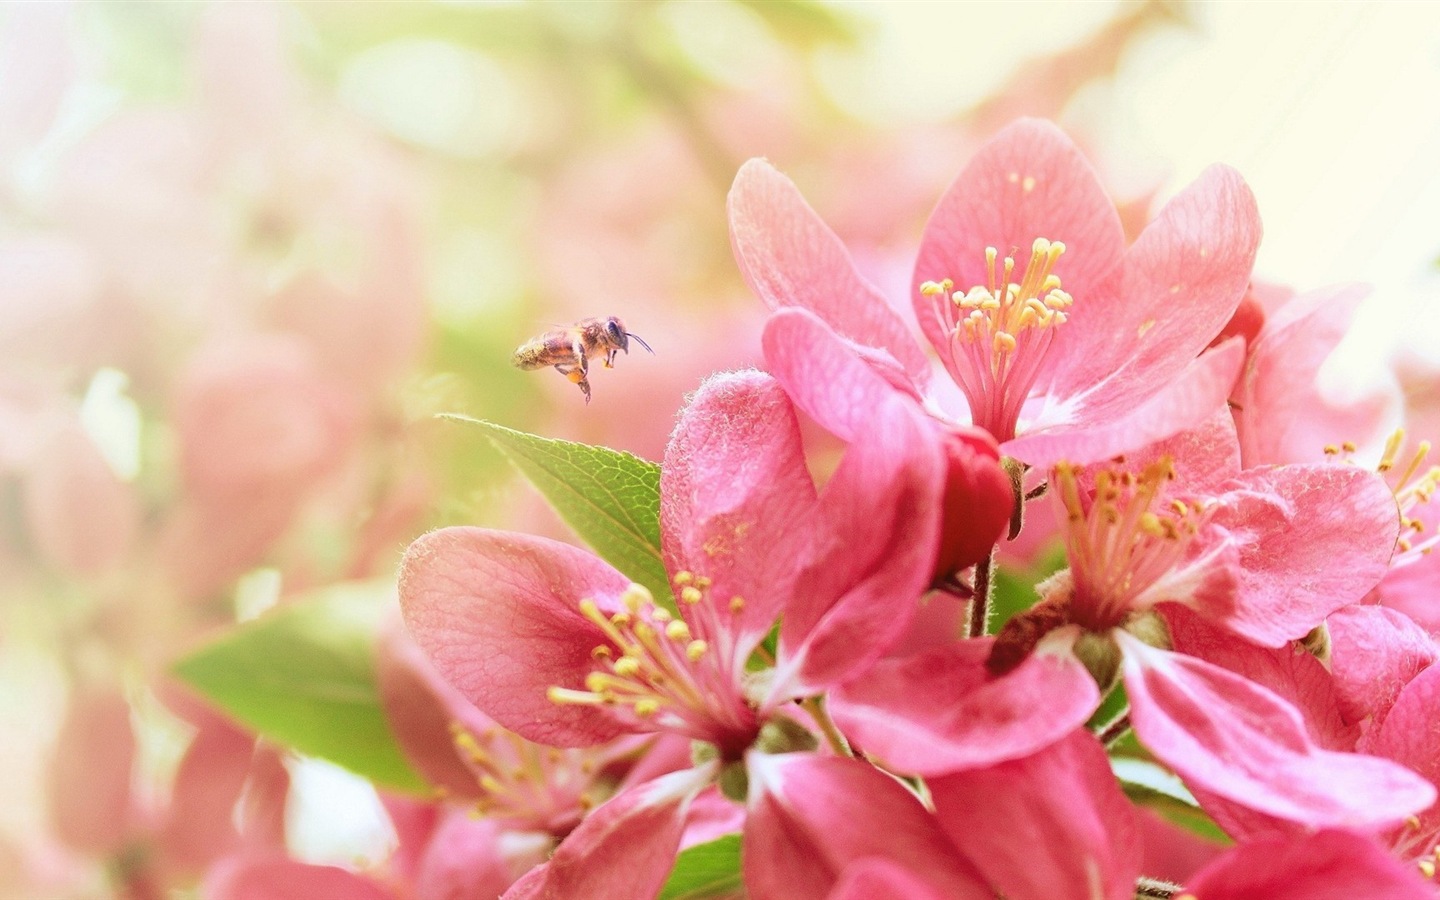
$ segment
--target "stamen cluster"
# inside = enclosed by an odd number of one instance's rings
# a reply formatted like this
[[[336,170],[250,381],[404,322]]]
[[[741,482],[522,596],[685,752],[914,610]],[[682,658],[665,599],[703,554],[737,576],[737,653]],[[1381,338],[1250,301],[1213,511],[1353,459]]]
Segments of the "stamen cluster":
[[[1119,624],[1132,611],[1135,598],[1181,561],[1185,548],[1209,516],[1205,502],[1164,497],[1166,485],[1176,477],[1172,460],[1167,456],[1149,464],[1139,474],[1108,466],[1095,474],[1093,498],[1082,497],[1081,468],[1063,463],[1056,467],[1054,478],[1064,512],[1064,526],[1074,588],[1071,611],[1076,621],[1096,631]]]
[[[607,615],[592,597],[580,600],[579,611],[600,629],[606,640],[590,652],[596,666],[585,679],[584,691],[553,685],[548,691],[549,700],[558,704],[606,705],[615,709],[646,730],[669,730],[727,747],[738,733],[748,741],[757,728],[756,717],[735,688],[721,654],[715,654],[708,640],[696,636],[685,616],[715,615],[709,592],[711,579],[681,571],[673,579],[684,615],[679,617],[657,604],[647,589],[634,583],[621,596],[622,609]],[[725,606],[732,615],[743,608],[743,599],[735,596]]]
[[[561,749],[535,744],[505,729],[490,727],[476,735],[457,722],[451,722],[451,735],[462,759],[475,775],[484,795],[475,802],[476,814],[502,819],[519,827],[565,834],[605,797],[595,781],[598,766],[597,751],[586,749]]]
[[[1011,280],[1016,270],[1015,258],[1007,255],[999,265],[996,247],[986,247],[987,283],[956,292],[952,280],[923,283],[920,291],[927,296],[948,296],[948,301],[937,304],[951,342],[948,348],[951,366],[970,402],[975,423],[1002,439],[1013,436],[1022,404],[1029,393],[1054,334],[1054,328],[1066,322],[1074,299],[1062,289],[1059,277],[1053,274],[1054,265],[1066,249],[1064,244],[1037,237],[1033,245],[1031,258],[1018,282]]]

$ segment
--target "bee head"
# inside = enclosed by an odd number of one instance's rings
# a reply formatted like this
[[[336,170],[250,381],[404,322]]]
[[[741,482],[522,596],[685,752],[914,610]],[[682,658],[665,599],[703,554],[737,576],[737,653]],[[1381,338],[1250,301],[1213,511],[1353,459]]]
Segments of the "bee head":
[[[605,321],[605,334],[610,345],[624,351],[628,356],[629,335],[626,331],[620,318],[612,316]]]

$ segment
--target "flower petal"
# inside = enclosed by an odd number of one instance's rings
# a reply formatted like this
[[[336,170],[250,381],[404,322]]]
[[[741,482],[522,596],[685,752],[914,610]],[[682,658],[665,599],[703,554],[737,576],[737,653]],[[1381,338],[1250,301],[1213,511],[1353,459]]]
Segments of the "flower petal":
[[[114,685],[77,685],[70,697],[49,764],[47,784],[52,833],[73,850],[100,856],[118,852],[130,836],[135,812],[131,788],[132,770],[136,757],[136,738],[131,722],[130,705]]]
[[[873,432],[871,413],[903,392],[858,357],[827,324],[807,310],[787,309],[773,314],[766,323],[762,340],[767,369],[777,378],[795,404],[829,432],[849,443],[862,434]]]
[[[1141,837],[1135,812],[1114,778],[1104,749],[1088,731],[1076,728],[1068,736],[1034,755],[985,768],[959,772],[928,781],[939,820],[952,841],[974,861],[991,884],[1008,897],[1080,897],[1131,900],[1141,864]]]
[[[1314,827],[1374,828],[1392,825],[1434,803],[1436,789],[1417,774],[1381,758],[1322,750],[1311,741],[1297,711],[1269,690],[1199,659],[1153,649],[1120,629],[1112,633],[1125,651],[1124,680],[1131,702],[1131,719],[1139,739],[1189,783],[1261,812]]]
[[[942,197],[927,223],[912,280],[912,299],[922,330],[950,367],[949,338],[934,309],[938,299],[919,293],[922,282],[951,279],[959,291],[987,283],[985,248],[994,246],[1002,256],[1015,248],[1027,254],[1037,238],[1063,242],[1067,248],[1054,270],[1079,307],[1102,283],[1121,260],[1125,242],[1120,221],[1096,174],[1074,143],[1052,123],[1025,118],[1004,129],[980,149]]]
[[[1338,608],[1358,601],[1384,577],[1399,528],[1399,518],[1393,495],[1379,476],[1356,467],[1319,464],[1249,470],[1231,482],[1210,522],[1229,531],[1240,547],[1240,587],[1233,610],[1210,610],[1228,627],[1258,643],[1274,646],[1302,637]]]
[[[856,760],[803,753],[772,755],[751,751],[746,758],[749,781],[748,812],[742,861],[747,891],[757,900],[824,900],[852,860],[874,857],[886,858],[913,872],[954,900],[993,897],[973,867],[952,847],[918,799],[895,780]]]
[[[319,897],[340,898],[347,900],[394,900],[391,894],[367,878],[338,867],[306,864],[281,857],[234,857],[221,863],[206,878],[203,895],[211,900],[312,900]]]
[[[821,498],[823,535],[813,562],[802,574],[781,626],[780,645],[782,661],[770,696],[794,697],[813,693],[862,672],[900,639],[916,613],[934,570],[940,531],[941,498],[936,488],[944,484],[945,466],[932,424],[910,406],[894,402],[872,413],[873,433],[850,444]]]
[[[1363,446],[1381,436],[1379,432],[1399,416],[1399,391],[1393,383],[1359,399],[1336,403],[1320,390],[1316,380],[1321,367],[1348,331],[1356,311],[1369,289],[1366,285],[1344,284],[1319,289],[1296,297],[1269,318],[1252,347],[1236,395],[1236,416],[1246,466],[1318,461],[1326,445],[1350,441]],[[1293,415],[1294,410],[1304,410],[1305,415]]]
[[[1434,896],[1417,871],[1396,861],[1372,839],[1339,830],[1325,830],[1309,836],[1259,840],[1240,845],[1203,869],[1188,884],[1183,896],[1202,900],[1250,900],[1261,897],[1271,900],[1350,900],[1354,898],[1385,898],[1389,900],[1425,900]]]
[[[1049,466],[1062,460],[1082,464],[1113,458],[1202,424],[1228,398],[1244,357],[1243,341],[1231,340],[1195,359],[1158,389],[1150,388],[1142,395],[1124,398],[1126,402],[1095,407],[1076,405],[1059,417],[1063,423],[1046,426],[1042,420],[1022,429],[1021,435],[1002,444],[1002,452],[1035,466]]]
[[[727,605],[735,595],[745,599],[738,616],[725,612],[721,620],[731,625],[741,662],[770,628],[788,598],[809,548],[816,505],[815,488],[805,464],[798,423],[785,390],[769,375],[752,371],[717,375],[705,382],[683,413],[666,451],[660,484],[662,545],[669,571],[689,571],[712,579],[712,602]],[[690,624],[699,628],[706,620],[701,616]]]
[[[1087,308],[1085,295],[1071,290],[1076,302],[1069,320],[1059,331],[1053,349],[1051,393],[1058,397],[1084,396],[1083,405],[1096,411],[1128,409],[1176,376],[1221,332],[1239,304],[1248,285],[1261,229],[1254,198],[1239,174],[1225,166],[1212,166],[1164,207],[1125,255],[1123,279],[1115,296],[1104,298],[1104,308]]]
[[[1018,668],[1000,677],[990,677],[984,664],[995,641],[991,638],[968,640],[906,658],[881,660],[862,677],[831,691],[828,704],[839,727],[869,755],[882,760],[889,769],[928,777],[958,770],[984,767],[1033,754],[1082,725],[1098,705],[1099,693],[1094,681],[1070,650],[1076,636],[1073,628],[1047,636]]]
[[[1411,680],[1440,660],[1440,648],[1425,630],[1403,614],[1384,607],[1356,605],[1337,610],[1326,619],[1331,641],[1331,666],[1340,712],[1348,722],[1359,723],[1369,718],[1374,726],[1380,725],[1400,693]]]
[[[466,698],[505,727],[535,741],[558,746],[584,746],[603,742],[628,731],[597,707],[552,703],[546,695],[549,687],[580,688],[593,665],[591,650],[606,641],[600,630],[576,609],[581,598],[595,598],[602,608],[610,607],[629,582],[624,576],[588,552],[548,539],[471,527],[451,527],[425,535],[410,545],[401,566],[400,603],[408,630],[439,671]]]
[[[1359,733],[1342,718],[1335,682],[1320,661],[1298,644],[1277,648],[1261,647],[1209,623],[1188,608],[1176,604],[1162,607],[1176,652],[1197,658],[1243,677],[1270,690],[1295,707],[1302,717],[1309,737],[1318,745],[1333,750],[1352,750]]]
[[[202,726],[186,750],[175,775],[171,799],[160,833],[166,864],[181,872],[198,873],[239,844],[239,835],[234,823],[236,807],[250,773],[256,738],[216,718]]]
[[[541,835],[507,834],[497,821],[472,817],[467,810],[453,809],[439,824],[430,838],[416,874],[413,889],[416,898],[488,898],[500,896],[524,873],[544,861],[552,839]]]
[[[1440,667],[1431,666],[1404,686],[1380,726],[1366,733],[1360,741],[1360,749],[1386,758],[1411,768],[1434,784],[1440,784],[1440,748],[1435,739],[1436,708],[1440,708]],[[1432,806],[1392,833],[1392,848],[1404,858],[1415,858],[1430,853],[1440,835],[1440,808]]]
[[[899,315],[890,307],[881,292],[860,275],[841,241],[807,204],[794,184],[765,160],[752,158],[740,168],[727,200],[732,248],[740,270],[751,290],[773,310],[796,306],[812,311],[848,340],[860,345],[882,349],[894,357],[911,380],[922,385],[929,378],[930,364]]]
[[[508,900],[519,898],[604,898],[616,900],[650,900],[658,894],[674,864],[691,800],[714,776],[713,766],[672,773],[624,791],[597,808],[561,843],[549,861],[520,880],[505,896]]]
[[[948,895],[926,881],[919,875],[889,860],[879,857],[868,857],[849,863],[841,873],[833,888],[826,896],[826,900],[947,900]]]
[[[390,727],[406,757],[431,784],[444,790],[447,796],[459,799],[477,799],[482,795],[476,774],[462,761],[451,730],[452,723],[460,724],[473,735],[482,733],[494,724],[439,674],[398,622],[385,622],[376,646],[376,674],[381,703]]]

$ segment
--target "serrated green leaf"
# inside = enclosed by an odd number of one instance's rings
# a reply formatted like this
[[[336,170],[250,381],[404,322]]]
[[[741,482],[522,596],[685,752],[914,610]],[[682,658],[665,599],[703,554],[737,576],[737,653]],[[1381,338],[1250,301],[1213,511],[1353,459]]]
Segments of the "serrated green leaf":
[[[597,446],[535,436],[486,421],[446,414],[444,418],[480,426],[506,457],[525,475],[580,538],[622,573],[650,590],[658,602],[674,610],[669,579],[660,552],[659,497],[660,466],[630,454]]]
[[[373,660],[373,647],[379,619],[394,590],[393,581],[341,583],[288,603],[236,628],[179,661],[173,669],[180,678],[241,723],[269,739],[306,754],[329,760],[385,787],[419,794],[428,788],[406,760],[391,731],[381,705]]]
[[[741,839],[739,834],[731,834],[706,843],[692,846],[680,853],[668,880],[658,896],[658,900],[696,900],[735,892],[742,886],[741,863]]]

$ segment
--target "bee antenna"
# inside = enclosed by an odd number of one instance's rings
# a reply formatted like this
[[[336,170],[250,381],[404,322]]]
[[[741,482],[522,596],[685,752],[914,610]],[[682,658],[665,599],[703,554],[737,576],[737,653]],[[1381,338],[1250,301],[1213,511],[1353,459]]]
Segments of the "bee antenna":
[[[653,355],[654,353],[653,349],[641,338],[637,334],[626,332],[627,337],[636,340],[645,349]]]

